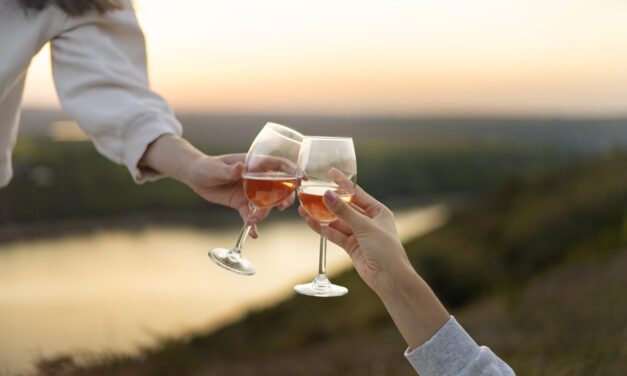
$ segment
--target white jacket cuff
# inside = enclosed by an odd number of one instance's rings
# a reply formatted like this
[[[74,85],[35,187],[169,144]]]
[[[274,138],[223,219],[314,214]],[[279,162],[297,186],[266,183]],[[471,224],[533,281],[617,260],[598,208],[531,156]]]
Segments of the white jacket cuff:
[[[12,170],[10,150],[6,152],[0,152],[0,188],[1,188],[9,184],[12,176]]]
[[[124,139],[123,154],[123,162],[127,167],[136,183],[140,184],[149,181],[156,181],[164,176],[158,172],[150,169],[142,169],[137,166],[146,151],[148,146],[159,137],[166,134],[182,135],[182,128],[180,124],[171,114],[154,113],[146,116],[143,116],[134,123],[130,128]]]

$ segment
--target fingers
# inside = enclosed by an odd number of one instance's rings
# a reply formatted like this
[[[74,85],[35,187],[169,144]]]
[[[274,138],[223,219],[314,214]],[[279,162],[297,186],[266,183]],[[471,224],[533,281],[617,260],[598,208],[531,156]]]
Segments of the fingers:
[[[223,161],[225,160],[221,160],[217,162],[217,164],[212,167],[212,185],[217,185],[234,182],[241,180],[241,178],[244,168],[244,164],[239,161],[232,164],[228,164]]]
[[[224,179],[227,181],[235,181],[240,180],[244,169],[244,165],[242,162],[238,162],[228,167],[224,170]]]
[[[329,224],[329,227],[333,228],[343,233],[348,236],[350,236],[353,232],[352,230],[347,224],[340,220],[335,220]],[[306,211],[303,206],[299,206],[298,208],[298,212],[302,217],[306,219],[310,217],[310,216]]]
[[[347,177],[347,176],[337,169],[336,168],[332,168],[328,173],[329,177],[337,183],[339,187],[345,189],[350,190],[352,191],[355,186],[354,182]]]
[[[339,219],[329,224],[329,227],[334,228],[339,231],[343,232],[344,234],[349,235],[353,234],[353,230],[346,223]]]
[[[243,163],[245,162],[246,154],[240,153],[236,153],[238,154],[227,154],[219,156],[220,159],[225,163],[231,165],[229,164],[234,164],[239,162]]]
[[[353,202],[351,200],[351,203],[349,205],[358,212],[363,215],[368,215],[366,211],[359,206]],[[354,195],[353,198],[354,200]],[[370,217],[372,217],[371,215]]]
[[[356,185],[345,175],[340,171],[334,168],[329,171],[329,176],[337,183],[340,188],[353,190],[354,186],[354,195],[351,204],[355,205],[362,209],[362,214],[366,214],[371,217],[377,213],[382,209],[386,207],[366,192],[360,187]],[[360,211],[356,206],[356,210]]]
[[[346,248],[347,243],[349,240],[349,235],[330,226],[327,228],[326,233],[327,238],[334,243],[343,248]],[[319,234],[321,233],[321,229],[320,224],[306,213],[301,206],[298,211],[300,215],[304,217],[307,224],[310,227]]]
[[[301,206],[299,209],[299,214],[304,218],[306,222],[313,230],[319,234],[320,234],[321,230],[319,223],[309,216],[303,210],[301,213]]]
[[[250,230],[249,232],[249,236],[254,239],[257,239],[259,235],[258,234],[256,225],[252,225]]]
[[[347,236],[351,236],[354,233],[350,226],[340,219],[334,221],[329,224],[329,228],[332,228],[338,231]],[[299,206],[298,211],[299,215],[306,219],[310,218],[309,214],[307,213],[303,206]],[[318,223],[312,219],[312,223]],[[319,229],[319,225],[314,226]],[[360,211],[362,209],[356,208]]]
[[[210,169],[212,174],[213,185],[239,181],[241,178],[244,168],[245,154],[227,154],[214,157],[209,157],[209,160],[213,162],[212,165],[204,167]]]
[[[251,226],[251,229],[248,235],[252,238],[257,238],[258,234],[256,224],[262,221],[269,213],[271,209],[260,209],[256,210],[254,214],[251,214],[249,206],[247,204],[239,207],[238,210],[245,224]]]
[[[330,190],[324,193],[323,199],[325,206],[334,214],[352,228],[353,231],[357,233],[368,231],[372,226],[371,219],[359,213],[349,205],[338,197],[334,192]]]
[[[355,192],[353,198],[352,203],[362,208],[367,214],[367,215],[372,216],[380,210],[385,208],[385,206],[366,192],[360,187],[356,185]]]
[[[250,210],[248,206],[249,205],[243,205],[238,208],[238,211],[243,220],[246,225],[252,225],[252,227],[249,233],[249,236],[254,239],[258,237],[258,235],[255,224],[249,223],[249,220]]]
[[[280,171],[285,173],[289,175],[299,176],[298,169],[296,165],[292,162],[284,158],[275,157],[271,156],[258,156],[254,155],[247,162],[249,172],[263,172]]]
[[[292,194],[286,199],[277,205],[277,208],[281,211],[285,210],[286,209],[292,205],[295,201],[295,194],[293,191]]]
[[[327,239],[341,247],[347,250],[347,244],[349,240],[349,236],[331,227],[326,228],[326,233]]]
[[[304,218],[306,218],[309,216],[302,205],[298,207],[297,210],[299,214],[300,215]]]
[[[268,216],[271,210],[272,209],[269,208],[265,209],[257,209],[254,214],[248,215],[245,222],[249,225],[255,225],[260,222],[266,217]]]

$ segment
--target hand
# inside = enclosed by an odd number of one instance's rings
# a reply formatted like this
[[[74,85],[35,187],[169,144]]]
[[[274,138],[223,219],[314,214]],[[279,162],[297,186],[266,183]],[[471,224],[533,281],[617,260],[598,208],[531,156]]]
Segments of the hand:
[[[361,278],[378,294],[394,289],[393,277],[399,268],[406,269],[411,265],[399,240],[393,214],[389,209],[357,186],[352,202],[357,208],[356,210],[342,200],[332,191],[327,191],[324,196],[324,202],[328,209],[339,218],[330,224],[326,234],[328,239],[345,249],[350,256],[355,267]],[[298,213],[305,218],[308,225],[317,232],[322,231],[319,223],[309,216],[301,205]],[[331,170],[329,175],[340,186],[344,186],[348,180],[339,170]]]
[[[203,156],[189,166],[187,174],[187,183],[198,195],[211,202],[235,208],[247,224],[252,225],[250,236],[254,238],[258,237],[255,224],[259,222],[269,214],[270,209],[259,209],[251,216],[247,198],[244,193],[241,178],[244,167],[245,154],[229,154],[220,156]],[[283,210],[293,204],[296,196],[292,195],[278,205],[279,210]]]
[[[250,215],[250,209],[242,188],[241,176],[244,168],[245,154],[231,154],[219,156],[207,156],[181,137],[174,135],[167,134],[161,136],[150,144],[141,160],[140,164],[186,184],[202,197],[211,202],[235,208],[247,224],[253,226],[249,235],[255,239],[258,235],[254,225],[260,221],[268,215],[269,209],[255,211],[255,215]],[[279,209],[283,210],[291,205],[295,199],[294,194],[278,205]]]
[[[400,332],[412,350],[415,349],[434,335],[450,318],[449,314],[426,283],[413,269],[399,240],[392,212],[386,207],[357,186],[351,205],[347,204],[331,191],[326,192],[323,200],[328,209],[338,217],[326,230],[328,239],[339,245],[347,251],[360,277],[378,294]],[[331,170],[329,175],[341,188],[348,183],[348,179],[338,170]],[[307,224],[319,233],[320,225],[312,218],[308,216],[303,207],[299,207],[299,212],[306,220]]]

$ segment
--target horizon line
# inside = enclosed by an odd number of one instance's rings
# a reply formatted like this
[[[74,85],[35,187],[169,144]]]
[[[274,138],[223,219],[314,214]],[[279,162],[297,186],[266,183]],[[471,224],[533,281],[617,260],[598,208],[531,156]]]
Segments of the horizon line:
[[[627,119],[627,113],[585,114],[571,114],[555,112],[536,113],[512,112],[476,112],[450,111],[404,113],[394,113],[375,112],[371,113],[359,112],[313,112],[297,111],[293,112],[285,111],[219,111],[188,109],[173,109],[174,116],[225,116],[248,117],[268,116],[304,118],[365,119],[396,119],[400,120],[407,119],[495,119],[560,119],[583,120],[589,119],[618,120]],[[37,106],[27,105],[22,107],[20,111],[46,111],[63,113],[68,117],[67,113],[59,106]]]

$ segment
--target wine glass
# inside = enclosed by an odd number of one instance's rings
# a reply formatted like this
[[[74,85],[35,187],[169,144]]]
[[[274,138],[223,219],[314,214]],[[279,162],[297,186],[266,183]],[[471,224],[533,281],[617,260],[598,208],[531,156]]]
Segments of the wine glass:
[[[320,297],[329,297],[345,295],[349,289],[331,283],[326,275],[327,230],[330,223],[337,219],[326,207],[323,201],[323,195],[328,190],[333,190],[343,201],[351,203],[355,188],[357,171],[356,158],[352,139],[343,137],[313,137],[305,136],[298,161],[298,168],[305,174],[297,190],[299,199],[306,212],[314,219],[320,223],[321,230],[319,264],[318,276],[311,283],[294,286],[295,291],[301,294]],[[346,176],[346,180],[338,184],[329,177],[329,172],[333,169],[337,169]]]
[[[297,169],[297,162],[303,138],[302,134],[282,125],[269,122],[263,128],[252,143],[245,160],[245,167],[242,177],[243,188],[251,209],[251,214],[262,208],[271,208],[289,197],[296,187],[300,176]],[[252,275],[256,272],[254,265],[242,256],[243,244],[249,233],[251,226],[245,225],[232,249],[216,248],[209,251],[209,257],[218,265],[230,271],[244,275]]]

